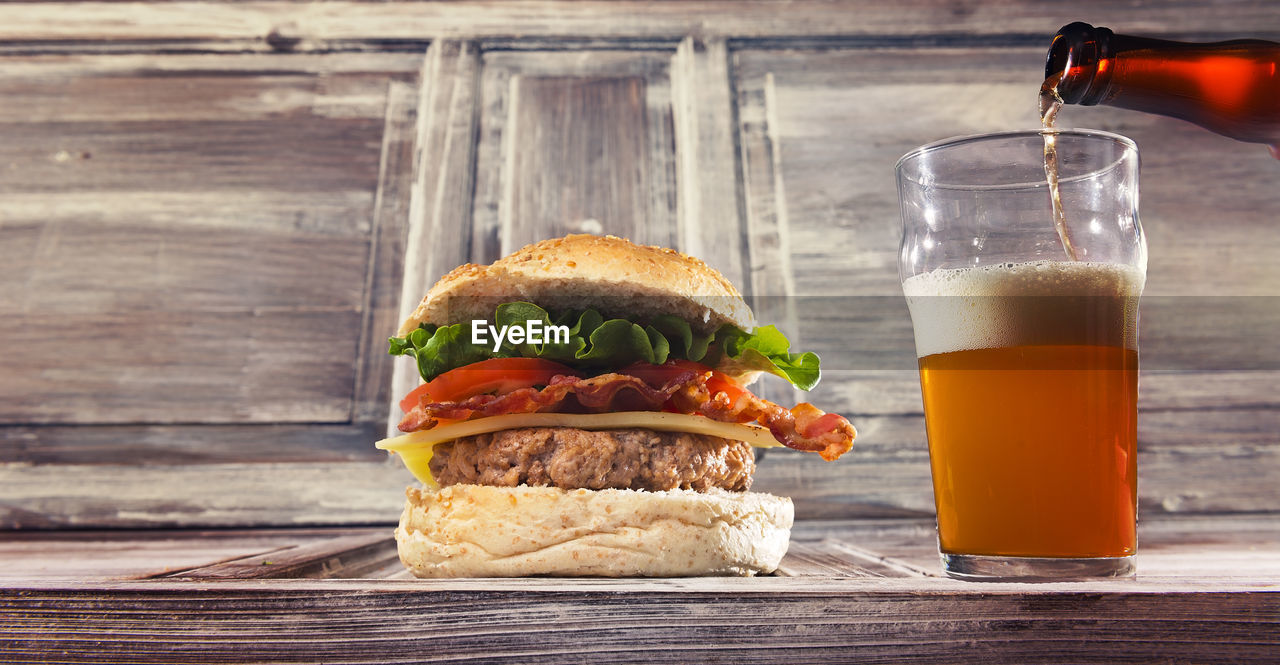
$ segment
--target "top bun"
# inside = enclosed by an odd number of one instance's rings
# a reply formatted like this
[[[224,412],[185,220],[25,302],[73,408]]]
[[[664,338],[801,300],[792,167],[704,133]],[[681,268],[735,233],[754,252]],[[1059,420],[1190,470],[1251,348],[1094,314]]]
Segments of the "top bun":
[[[405,336],[423,323],[444,326],[480,319],[492,320],[496,305],[512,301],[528,301],[550,310],[579,310],[594,308],[606,317],[634,317],[643,320],[667,313],[686,320],[696,332],[707,334],[726,322],[748,331],[755,329],[754,316],[736,288],[723,275],[700,260],[666,248],[639,245],[618,237],[580,234],[533,243],[487,266],[465,264],[445,275],[430,290],[422,302],[400,328],[397,336]]]

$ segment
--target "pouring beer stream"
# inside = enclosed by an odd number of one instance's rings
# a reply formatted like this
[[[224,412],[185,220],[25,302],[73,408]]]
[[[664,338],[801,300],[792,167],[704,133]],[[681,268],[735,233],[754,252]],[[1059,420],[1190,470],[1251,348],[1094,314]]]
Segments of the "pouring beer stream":
[[[1054,127],[1057,115],[1062,106],[1063,102],[1058,92],[1057,87],[1062,75],[1058,72],[1046,79],[1040,88],[1039,99],[1039,111],[1041,123],[1044,130],[1044,169],[1051,199],[1054,224],[1060,238],[1068,259],[1073,261],[1080,260],[1076,247],[1072,240],[1063,209],[1059,185],[1056,134]]]

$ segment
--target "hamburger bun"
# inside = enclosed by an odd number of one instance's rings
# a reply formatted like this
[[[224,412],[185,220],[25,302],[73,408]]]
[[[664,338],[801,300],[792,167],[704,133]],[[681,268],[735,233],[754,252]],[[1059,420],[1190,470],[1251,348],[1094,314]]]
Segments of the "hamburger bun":
[[[543,576],[639,576],[752,575],[775,571],[787,549],[794,513],[791,499],[762,493],[676,490],[653,492],[626,490],[566,490],[553,487],[454,485],[435,490],[407,489],[405,509],[395,533],[401,561],[417,578]]]
[[[639,245],[618,237],[580,234],[533,243],[487,266],[465,264],[445,275],[433,286],[413,313],[404,321],[396,335],[405,336],[423,323],[441,326],[492,318],[494,304],[518,299],[538,304],[552,302],[557,308],[576,310],[593,308],[607,316],[637,315],[643,318],[666,314],[675,315],[689,322],[696,332],[707,334],[727,322],[749,331],[755,327],[754,316],[736,288],[720,273],[698,259],[667,248]]]

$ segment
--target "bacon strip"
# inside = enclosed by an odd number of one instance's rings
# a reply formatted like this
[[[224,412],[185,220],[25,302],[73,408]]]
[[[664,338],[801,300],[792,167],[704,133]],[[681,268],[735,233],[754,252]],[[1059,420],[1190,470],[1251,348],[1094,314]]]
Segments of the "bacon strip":
[[[818,452],[826,461],[832,461],[851,450],[857,431],[842,415],[826,413],[809,403],[801,403],[789,410],[777,404],[759,397],[745,390],[735,400],[724,392],[711,393],[706,384],[709,374],[698,383],[688,385],[673,396],[672,405],[681,412],[700,414],[715,420],[739,423],[755,422],[768,428],[776,439],[786,447],[807,452]]]
[[[500,396],[480,395],[456,402],[423,402],[407,413],[398,428],[406,432],[429,429],[442,421],[456,421],[507,414],[563,411],[593,413],[624,411],[660,411],[665,409],[687,414],[698,414],[721,422],[742,423],[756,422],[768,428],[776,439],[785,446],[798,450],[818,453],[829,462],[851,450],[856,432],[853,426],[840,415],[827,413],[808,403],[802,403],[789,410],[744,390],[735,399],[725,392],[712,393],[707,385],[712,374],[689,371],[674,376],[660,387],[654,388],[639,378],[614,372],[586,379],[570,376],[555,376],[545,388],[522,388]]]
[[[399,430],[407,432],[429,429],[442,420],[452,421],[519,413],[554,412],[568,410],[572,412],[599,413],[623,411],[659,411],[675,392],[697,378],[692,371],[681,373],[656,390],[637,377],[618,374],[606,374],[587,379],[567,375],[555,376],[545,388],[522,388],[500,396],[480,395],[456,402],[423,402],[407,413],[399,425]],[[570,394],[576,399],[569,403]]]

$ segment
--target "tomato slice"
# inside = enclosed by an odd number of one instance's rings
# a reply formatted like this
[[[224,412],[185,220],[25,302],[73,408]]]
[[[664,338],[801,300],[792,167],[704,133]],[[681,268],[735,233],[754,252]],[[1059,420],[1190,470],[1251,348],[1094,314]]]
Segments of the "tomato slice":
[[[565,365],[552,361],[534,358],[495,358],[467,365],[444,373],[411,391],[400,403],[401,410],[407,413],[420,403],[424,397],[436,402],[460,401],[476,395],[493,393],[504,394],[518,389],[547,384],[557,375],[580,376],[580,373]]]
[[[407,413],[420,403],[423,397],[427,395],[429,384],[423,383],[409,393],[400,401],[400,407],[403,413]]]
[[[707,382],[707,387],[712,393],[725,392],[729,399],[735,401],[741,396],[749,392],[727,375],[697,362],[680,359],[672,359],[661,365],[642,363],[636,363],[620,370],[618,372],[639,378],[652,386],[660,386],[684,372],[692,371],[701,374],[710,372],[711,376]]]

